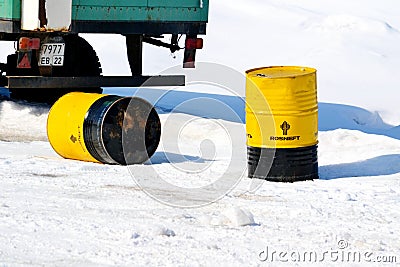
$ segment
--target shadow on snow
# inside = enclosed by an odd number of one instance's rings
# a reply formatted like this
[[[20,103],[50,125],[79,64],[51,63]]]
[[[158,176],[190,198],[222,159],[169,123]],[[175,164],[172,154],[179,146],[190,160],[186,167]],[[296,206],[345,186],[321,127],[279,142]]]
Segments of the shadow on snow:
[[[182,113],[206,118],[219,119],[240,123],[245,123],[245,98],[240,96],[192,92],[183,91],[142,88],[106,88],[104,93],[131,96],[137,96],[143,98],[154,104],[160,114],[171,113]],[[327,103],[319,103],[319,131],[326,131],[341,129],[357,130],[365,133],[372,134],[383,135],[400,140],[400,126],[394,127],[385,123],[377,112],[371,112],[361,108],[347,105]],[[0,95],[5,95],[7,90],[1,87]]]
[[[183,113],[207,118],[220,119],[240,123],[245,123],[245,98],[240,96],[181,91],[152,89],[135,89],[130,90],[132,94],[146,99],[156,106],[157,110],[161,113]],[[338,129],[343,129],[356,130],[371,134],[383,135],[400,140],[400,126],[394,127],[385,123],[377,112],[371,112],[361,108],[347,105],[327,103],[319,103],[319,131],[328,131]],[[119,93],[127,92],[120,88]]]
[[[329,180],[341,178],[354,177],[378,176],[389,175],[400,173],[400,154],[393,154],[391,155],[387,155],[381,156],[363,161],[351,163],[331,165],[323,166],[319,167],[319,175],[321,180]]]

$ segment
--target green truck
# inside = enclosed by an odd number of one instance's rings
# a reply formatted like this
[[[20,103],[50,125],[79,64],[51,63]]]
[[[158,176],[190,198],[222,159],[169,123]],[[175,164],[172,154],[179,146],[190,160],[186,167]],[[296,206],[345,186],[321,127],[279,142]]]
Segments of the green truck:
[[[11,98],[39,102],[53,103],[62,95],[70,91],[101,92],[103,87],[135,87],[144,85],[149,86],[169,86],[184,85],[185,81],[184,76],[143,76],[142,71],[142,51],[143,43],[164,47],[174,52],[184,49],[183,68],[195,68],[196,50],[203,48],[203,39],[197,36],[206,34],[206,27],[208,20],[209,0],[0,0],[0,41],[15,41],[15,53],[7,56],[7,62],[0,63],[0,87],[8,87]],[[101,33],[120,34],[126,37],[127,56],[133,76],[102,76],[101,65],[96,53],[90,44],[79,35],[79,33]],[[185,42],[178,42],[185,35]]]

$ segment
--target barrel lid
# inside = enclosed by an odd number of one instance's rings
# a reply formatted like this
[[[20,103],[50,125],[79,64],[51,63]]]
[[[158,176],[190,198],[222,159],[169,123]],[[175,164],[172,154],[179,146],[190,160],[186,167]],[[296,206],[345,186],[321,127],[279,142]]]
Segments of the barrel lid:
[[[253,77],[268,78],[272,79],[287,78],[301,76],[315,73],[316,69],[308,67],[294,66],[270,66],[272,67],[267,67],[257,68],[246,71],[246,74]]]

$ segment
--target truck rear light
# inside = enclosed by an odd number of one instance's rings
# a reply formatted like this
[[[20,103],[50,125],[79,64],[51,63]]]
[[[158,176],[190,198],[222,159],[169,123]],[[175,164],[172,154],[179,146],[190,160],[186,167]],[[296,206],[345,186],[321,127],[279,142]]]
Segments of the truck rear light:
[[[183,66],[185,68],[195,68],[195,61],[196,53],[196,49],[185,49],[184,55],[184,59]]]
[[[39,38],[35,38],[21,37],[19,40],[19,49],[24,50],[36,50],[40,49],[40,40]]]
[[[186,68],[195,68],[195,64],[196,52],[197,49],[202,49],[203,47],[203,39],[201,38],[197,38],[197,36],[190,36],[186,38],[185,45],[184,58],[183,67]]]
[[[187,38],[185,44],[185,48],[188,49],[202,49],[203,47],[203,39],[201,38]]]

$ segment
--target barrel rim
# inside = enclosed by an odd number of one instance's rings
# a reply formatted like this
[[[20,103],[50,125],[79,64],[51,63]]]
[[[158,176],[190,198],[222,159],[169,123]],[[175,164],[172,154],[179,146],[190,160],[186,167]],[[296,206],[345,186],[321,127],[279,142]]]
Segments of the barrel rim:
[[[97,100],[101,100],[100,99],[104,101],[104,98],[109,97],[120,97],[111,103],[104,112],[104,116],[101,117],[100,129],[99,142],[101,145],[103,149],[103,151],[102,151],[108,158],[107,160],[111,162],[109,163],[105,162],[105,159],[102,158],[101,162],[104,164],[113,164],[118,165],[120,164],[116,161],[114,159],[109,153],[105,147],[104,141],[103,138],[103,127],[105,118],[112,106],[116,103],[122,99],[122,97],[115,95],[105,95],[105,96]],[[93,105],[92,103],[92,105],[91,108]],[[90,108],[88,111],[89,112]],[[86,114],[85,117],[87,116]]]
[[[104,121],[106,118],[109,111],[118,103],[122,101],[129,101],[128,105],[125,111],[126,113],[129,109],[130,104],[131,105],[132,101],[139,101],[145,104],[150,108],[150,113],[153,108],[155,112],[155,106],[145,99],[137,96],[133,96],[131,97],[121,97],[115,101],[110,105],[102,118],[102,122],[100,128],[101,133],[103,133]],[[126,159],[126,155],[124,149],[124,144],[123,137],[124,139],[124,135],[123,133],[121,137],[122,147],[122,151],[125,163],[122,163],[116,160],[108,151],[105,145],[103,137],[103,134],[101,134],[100,138],[104,151],[106,152],[110,159],[111,159],[118,165],[124,165],[126,166],[131,164],[127,164]],[[153,151],[150,156],[146,151],[148,158],[149,159],[139,164],[142,164],[151,158],[152,155],[154,154],[158,147],[160,142],[161,136],[161,131],[160,133],[160,140],[159,138],[157,144],[155,147],[155,151]],[[155,113],[159,121],[161,124],[161,120],[158,113],[156,111]],[[123,124],[125,121],[125,116],[124,119]]]
[[[106,118],[108,113],[114,105],[124,100],[129,100],[129,102],[128,107],[132,98],[133,97],[122,97],[118,96],[116,97],[121,97],[110,104],[104,114],[105,115],[101,118],[102,120],[100,127],[100,133],[101,131],[100,140],[102,145],[105,153],[106,153],[109,158],[110,159],[116,163],[114,164],[120,165],[124,165],[114,159],[110,154],[107,149],[104,142],[103,133],[104,121]],[[124,156],[124,161],[125,159],[125,154]],[[117,95],[112,95],[115,96]],[[122,136],[121,137],[122,139]]]
[[[318,73],[317,72],[317,69],[312,67],[300,66],[269,66],[265,67],[261,67],[250,69],[245,72],[247,74],[245,75],[250,75],[252,73],[260,70],[273,69],[283,68],[292,69],[304,69],[308,70],[307,72],[303,73],[303,74],[299,72],[298,74],[290,76],[282,77],[260,77],[258,78],[277,79],[287,79],[293,77],[298,77],[305,76]]]

